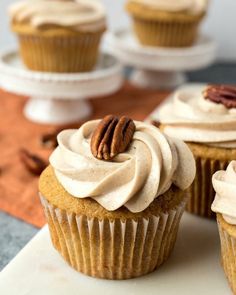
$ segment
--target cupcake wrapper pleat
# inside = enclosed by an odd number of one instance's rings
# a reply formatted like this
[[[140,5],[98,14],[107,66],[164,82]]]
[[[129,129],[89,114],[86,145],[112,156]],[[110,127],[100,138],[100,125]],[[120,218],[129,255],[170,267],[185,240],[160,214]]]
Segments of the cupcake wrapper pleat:
[[[144,45],[154,46],[173,47],[182,47],[191,46],[197,38],[197,33],[198,27],[200,20],[186,21],[177,21],[155,20],[156,21],[134,17],[134,30],[140,42]]]
[[[214,189],[212,185],[212,176],[216,171],[221,170],[225,170],[228,165],[229,161],[218,160],[214,160],[200,157],[195,157],[196,163],[196,174],[195,179],[193,183],[189,189],[188,189],[190,193],[190,197],[187,203],[186,210],[191,213],[205,217],[211,218],[215,218],[215,213],[211,211],[211,206],[215,197],[215,193]]]
[[[27,68],[37,71],[65,73],[74,72],[83,72],[92,70],[97,62],[99,46],[101,36],[101,32],[96,34],[82,34],[77,36],[49,37],[29,35],[19,35],[20,51],[23,61]]]
[[[88,218],[85,216],[69,213],[53,206],[41,195],[41,200],[49,226],[51,239],[54,246],[67,262],[71,266],[78,271],[90,276],[107,279],[127,279],[140,276],[151,272],[163,263],[169,256],[173,248],[175,243],[180,220],[184,210],[185,202],[183,202],[175,209],[157,216],[153,215],[146,219],[142,218],[122,220],[111,220],[107,219],[101,220],[97,218]]]
[[[221,245],[221,251],[222,265],[224,269],[227,278],[234,294],[236,294],[236,240],[233,236],[229,235],[227,231],[223,229],[219,220],[218,218],[218,225],[220,237]]]

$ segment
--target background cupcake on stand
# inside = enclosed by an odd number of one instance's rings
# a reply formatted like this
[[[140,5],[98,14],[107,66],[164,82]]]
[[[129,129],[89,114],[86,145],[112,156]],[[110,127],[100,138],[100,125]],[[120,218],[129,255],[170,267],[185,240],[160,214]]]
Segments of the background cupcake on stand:
[[[93,97],[112,94],[121,87],[123,81],[122,74],[122,67],[119,61],[112,55],[100,50],[101,39],[106,29],[106,13],[105,8],[99,0],[80,0],[76,1],[56,0],[40,0],[30,1],[30,0],[16,2],[10,6],[10,18],[12,30],[17,34],[19,41],[19,50],[10,50],[1,54],[0,65],[0,76],[2,88],[10,92],[31,97],[25,107],[24,114],[28,119],[38,123],[55,124],[65,124],[77,122],[86,118],[92,114],[91,105],[84,100]]]
[[[133,22],[133,29],[122,29],[108,35],[107,42],[112,53],[120,59],[122,63],[135,69],[130,78],[133,84],[143,88],[162,89],[171,89],[183,84],[187,79],[184,72],[198,70],[206,67],[212,64],[216,55],[216,43],[208,36],[202,35],[199,31],[199,27],[207,12],[208,6],[208,2],[203,0],[182,0],[176,1],[150,0],[129,0],[126,4],[126,11],[130,15]]]

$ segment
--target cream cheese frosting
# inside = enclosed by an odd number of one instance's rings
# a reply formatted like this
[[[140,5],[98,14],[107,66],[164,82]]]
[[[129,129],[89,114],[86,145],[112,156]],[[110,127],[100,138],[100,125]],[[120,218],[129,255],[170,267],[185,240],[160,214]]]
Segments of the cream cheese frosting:
[[[170,138],[166,136],[158,129],[150,124],[135,121],[136,128],[131,145],[128,150],[123,153],[118,154],[112,161],[104,161],[96,159],[92,154],[90,148],[90,142],[92,133],[97,126],[100,120],[87,122],[77,130],[66,130],[61,132],[58,136],[58,146],[52,154],[50,158],[50,163],[54,169],[56,177],[65,190],[73,196],[77,198],[85,198],[89,197],[95,200],[107,210],[112,211],[124,206],[132,212],[140,212],[146,209],[151,203],[156,198],[168,190],[173,183],[183,191],[190,186],[195,176],[195,162],[192,154],[186,144],[179,140]]]
[[[236,225],[236,161],[232,161],[227,167],[226,171],[222,170],[217,172],[213,175],[212,180],[213,186],[216,192],[215,200],[212,205],[212,211],[222,214],[225,221],[232,225]]]
[[[193,14],[198,13],[204,12],[206,9],[208,5],[208,0],[132,0],[130,1],[142,4],[143,4],[150,7],[150,8],[171,12],[181,12],[183,11],[188,12]]]
[[[17,2],[11,5],[9,11],[12,22],[29,23],[34,27],[39,28],[48,25],[54,25],[64,27],[72,28],[76,30],[84,30],[82,29],[91,30],[96,30],[100,28],[105,28],[106,23],[105,18],[105,10],[103,6],[99,0],[79,0],[75,1],[69,0],[26,0]]]
[[[229,148],[236,148],[236,108],[227,109],[223,104],[218,104],[204,98],[202,93],[203,93],[204,88],[197,90],[181,90],[176,92],[172,102],[162,107],[160,111],[160,121],[164,126],[164,132],[170,136],[176,137],[187,142],[192,142],[203,143],[210,146]]]

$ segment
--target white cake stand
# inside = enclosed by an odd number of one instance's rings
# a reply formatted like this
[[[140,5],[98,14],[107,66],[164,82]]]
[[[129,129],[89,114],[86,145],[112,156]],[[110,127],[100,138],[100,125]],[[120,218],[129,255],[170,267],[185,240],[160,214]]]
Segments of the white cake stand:
[[[8,91],[21,95],[30,96],[30,99],[24,109],[24,113],[27,118],[38,123],[63,124],[72,122],[84,119],[90,115],[92,111],[90,104],[85,100],[88,98],[111,94],[120,88],[123,80],[122,75],[122,67],[119,61],[109,53],[101,53],[98,63],[94,71],[85,73],[63,74],[36,72],[28,70],[22,65],[20,57],[17,51],[9,51],[2,54],[0,58],[0,83],[2,88]]]
[[[121,30],[116,32],[107,34],[106,39],[106,44],[109,49],[123,64],[134,67],[136,69],[131,76],[132,82],[138,86],[156,89],[164,88],[165,89],[174,88],[182,84],[186,81],[185,71],[191,71],[200,69],[209,66],[214,61],[216,54],[216,44],[213,40],[206,36],[200,36],[196,44],[191,47],[185,48],[170,48],[141,46],[132,32],[128,30]]]

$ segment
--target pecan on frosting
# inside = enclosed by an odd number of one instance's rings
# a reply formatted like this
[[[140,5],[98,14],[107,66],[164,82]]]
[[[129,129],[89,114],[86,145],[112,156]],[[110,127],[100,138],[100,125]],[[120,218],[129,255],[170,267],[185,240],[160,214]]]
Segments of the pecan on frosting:
[[[203,94],[205,99],[207,99],[215,103],[222,104],[227,108],[229,109],[232,108],[236,108],[236,88],[235,86],[225,85],[209,85],[206,89]]]
[[[91,151],[93,156],[101,160],[110,160],[118,154],[123,152],[127,149],[131,142],[135,131],[135,126],[134,122],[130,118],[123,116],[119,118],[113,115],[108,115],[99,123],[97,127],[94,131],[92,135],[91,142]]]

